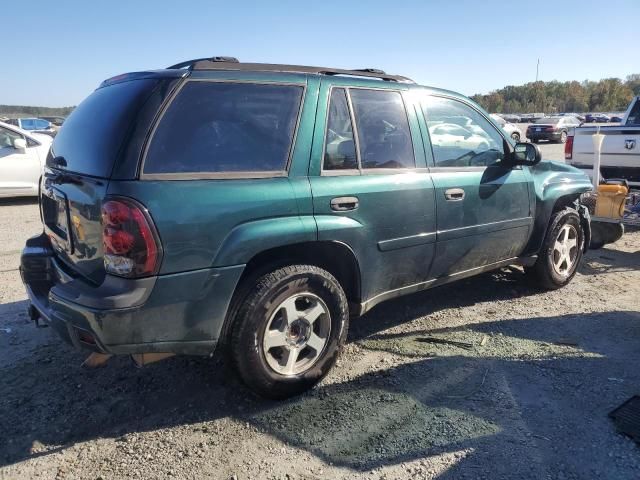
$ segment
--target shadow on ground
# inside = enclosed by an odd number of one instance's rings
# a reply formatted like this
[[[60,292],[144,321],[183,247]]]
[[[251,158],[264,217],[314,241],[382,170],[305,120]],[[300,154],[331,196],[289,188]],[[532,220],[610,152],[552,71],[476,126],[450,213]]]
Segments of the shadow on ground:
[[[376,334],[388,327],[385,310],[377,310],[367,320],[375,326],[359,328],[353,339],[361,348],[407,357],[406,363],[390,368],[381,368],[346,382],[321,386],[306,395],[280,403],[261,400],[248,393],[218,359],[176,358],[138,370],[125,357],[112,360],[104,369],[88,370],[80,369],[81,355],[54,339],[0,372],[0,466],[52,452],[31,453],[35,442],[56,447],[53,452],[77,442],[209,421],[229,416],[249,423],[295,447],[306,449],[327,462],[361,471],[444,453],[466,452],[441,478],[459,478],[459,474],[491,465],[494,476],[535,477],[546,471],[549,463],[564,462],[582,478],[606,471],[604,478],[622,478],[612,466],[601,437],[616,436],[605,414],[633,393],[632,388],[640,383],[638,340],[640,336],[640,315],[635,312],[613,312],[584,315],[489,322],[456,329],[439,329],[395,335]],[[459,302],[444,295],[436,296],[431,305],[424,306],[425,297],[419,295],[406,298],[407,309],[400,322]],[[475,343],[471,350],[418,342],[417,335],[461,336]],[[579,445],[590,451],[589,462],[572,460],[568,445]],[[3,306],[0,316],[23,308],[22,302]],[[488,300],[479,287],[466,301]],[[513,289],[534,293],[514,281]],[[478,343],[485,334],[491,339],[482,347]],[[557,425],[562,425],[574,435],[570,438]],[[620,381],[609,381],[613,371]],[[489,285],[492,295],[501,296]]]
[[[9,206],[32,205],[38,205],[38,197],[33,197],[20,197],[4,198],[0,198],[0,207],[5,206]]]

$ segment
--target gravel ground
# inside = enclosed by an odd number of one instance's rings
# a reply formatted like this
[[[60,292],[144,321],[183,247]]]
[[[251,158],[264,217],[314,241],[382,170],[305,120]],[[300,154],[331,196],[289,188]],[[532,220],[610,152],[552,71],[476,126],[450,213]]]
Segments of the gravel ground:
[[[362,318],[353,321],[349,341],[337,367],[314,391],[286,402],[270,402],[255,397],[240,384],[221,358],[173,358],[137,370],[127,358],[114,358],[103,368],[88,371],[79,367],[85,356],[65,345],[48,329],[35,329],[25,314],[27,304],[18,273],[19,251],[26,237],[39,231],[37,204],[29,201],[0,202],[0,478],[111,479],[121,478],[350,479],[464,479],[640,479],[640,447],[616,432],[606,414],[640,389],[640,232],[629,233],[612,246],[588,254],[575,280],[560,292],[540,292],[527,286],[519,269],[506,269],[382,304]],[[424,342],[427,336],[472,343],[470,349]]]

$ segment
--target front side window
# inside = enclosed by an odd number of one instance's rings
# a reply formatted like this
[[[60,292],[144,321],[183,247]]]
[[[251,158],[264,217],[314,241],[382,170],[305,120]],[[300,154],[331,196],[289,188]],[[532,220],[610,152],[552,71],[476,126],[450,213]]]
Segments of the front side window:
[[[353,106],[359,144],[361,167],[365,169],[390,168],[415,168],[415,160],[406,110],[400,93],[395,91],[356,89],[351,89],[350,93]]]
[[[498,162],[504,158],[504,139],[490,122],[473,108],[462,102],[452,99],[441,97],[428,96],[421,102],[428,128],[433,150],[435,164],[439,167],[463,167],[486,166]]]
[[[145,174],[169,173],[276,172],[286,170],[303,92],[303,86],[220,82],[191,81],[184,86],[165,112],[154,134],[145,159],[144,170]]]
[[[352,123],[347,100],[346,91],[342,88],[336,88],[331,91],[327,122],[327,129],[325,139],[324,159],[323,170],[347,170],[358,169],[358,164],[353,133]]]
[[[10,130],[0,127],[0,149],[9,148],[14,148],[14,141],[17,139],[23,138],[22,136]]]

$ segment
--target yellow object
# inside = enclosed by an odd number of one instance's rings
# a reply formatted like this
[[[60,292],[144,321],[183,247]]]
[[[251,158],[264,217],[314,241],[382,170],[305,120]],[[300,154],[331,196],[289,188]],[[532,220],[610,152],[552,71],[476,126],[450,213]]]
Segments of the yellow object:
[[[624,185],[605,185],[598,185],[598,193],[595,210],[595,216],[617,219],[622,218],[624,212],[625,200],[629,190]]]

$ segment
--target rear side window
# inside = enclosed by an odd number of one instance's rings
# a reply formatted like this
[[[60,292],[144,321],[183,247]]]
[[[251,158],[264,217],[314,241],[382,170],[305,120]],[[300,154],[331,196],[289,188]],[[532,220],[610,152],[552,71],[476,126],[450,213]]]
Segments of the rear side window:
[[[165,112],[154,134],[146,155],[144,174],[187,173],[264,172],[277,172],[286,170],[303,92],[303,86],[219,82],[191,81],[184,86]]]
[[[324,170],[343,170],[358,169],[358,164],[353,133],[352,123],[347,100],[346,91],[342,88],[334,88],[331,93],[327,123],[327,129],[325,141]]]
[[[635,101],[634,105],[629,113],[626,123],[627,126],[636,126],[640,125],[640,97]]]
[[[361,167],[365,169],[386,168],[415,168],[415,160],[407,116],[401,94],[395,91],[356,89],[349,89],[353,106],[359,144],[361,160]]]

